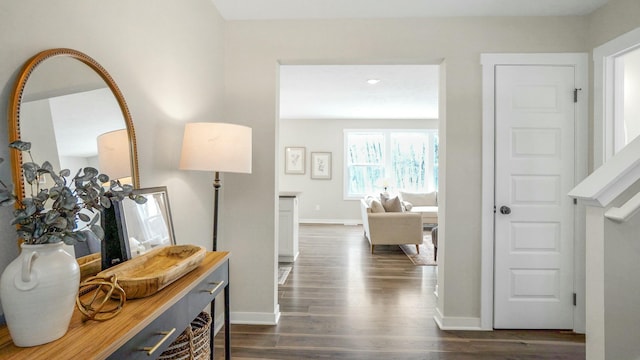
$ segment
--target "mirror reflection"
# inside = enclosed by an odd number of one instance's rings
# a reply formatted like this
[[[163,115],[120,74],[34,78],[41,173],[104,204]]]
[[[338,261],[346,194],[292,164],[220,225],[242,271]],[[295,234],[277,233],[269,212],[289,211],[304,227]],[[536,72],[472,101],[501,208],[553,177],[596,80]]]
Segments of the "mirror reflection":
[[[119,206],[121,210],[121,217],[123,224],[123,237],[128,243],[131,258],[134,258],[154,248],[171,245],[175,245],[175,239],[172,222],[166,187],[155,187],[157,188],[140,189],[133,192],[142,196],[148,200],[143,204],[137,204],[132,200],[127,198],[120,202]]]
[[[97,73],[78,60],[68,57],[55,57],[41,63],[32,73],[25,87],[21,106],[20,119],[21,139],[33,143],[32,153],[36,161],[49,160],[56,169],[68,169],[72,171],[89,166],[97,168],[113,178],[131,177],[128,141],[125,121],[116,98],[107,85]],[[125,137],[118,142],[103,146],[99,155],[98,138],[116,130],[123,130]],[[107,170],[113,170],[114,163],[126,168],[113,175]],[[104,154],[115,149],[121,150],[119,161],[110,154]],[[107,155],[109,161],[99,161]]]

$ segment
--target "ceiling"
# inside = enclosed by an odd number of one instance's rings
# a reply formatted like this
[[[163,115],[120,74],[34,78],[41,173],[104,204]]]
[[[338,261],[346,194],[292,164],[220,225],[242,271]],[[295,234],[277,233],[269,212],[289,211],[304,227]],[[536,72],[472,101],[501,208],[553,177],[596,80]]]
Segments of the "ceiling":
[[[605,4],[609,0],[212,0],[224,19],[229,20],[286,19],[323,19],[346,18],[396,18],[419,17],[482,16],[555,16],[586,15]]]
[[[438,79],[439,67],[435,65],[281,65],[280,70],[280,119],[438,119]],[[375,84],[369,84],[367,80],[380,80]]]

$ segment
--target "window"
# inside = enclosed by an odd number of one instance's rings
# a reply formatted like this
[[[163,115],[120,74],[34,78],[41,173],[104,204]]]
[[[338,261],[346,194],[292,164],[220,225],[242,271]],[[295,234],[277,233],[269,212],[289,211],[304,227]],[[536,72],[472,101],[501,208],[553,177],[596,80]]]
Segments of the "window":
[[[613,115],[614,117],[614,152],[618,152],[633,140],[640,134],[640,121],[637,120],[640,116],[640,106],[637,100],[640,95],[640,47],[615,58],[614,63],[614,105]]]
[[[368,194],[376,193],[382,191],[386,188],[390,190],[401,190],[415,192],[426,192],[436,190],[438,181],[438,143],[437,130],[345,130],[345,166],[344,191],[345,199],[356,199]]]

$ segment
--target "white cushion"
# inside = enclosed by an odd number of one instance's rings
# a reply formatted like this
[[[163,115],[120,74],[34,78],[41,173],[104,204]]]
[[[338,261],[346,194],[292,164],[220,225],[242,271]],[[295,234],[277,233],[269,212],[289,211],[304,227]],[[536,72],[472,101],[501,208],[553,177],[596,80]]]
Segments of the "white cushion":
[[[400,191],[400,196],[402,200],[410,203],[414,206],[437,206],[437,192],[423,193],[416,193]]]

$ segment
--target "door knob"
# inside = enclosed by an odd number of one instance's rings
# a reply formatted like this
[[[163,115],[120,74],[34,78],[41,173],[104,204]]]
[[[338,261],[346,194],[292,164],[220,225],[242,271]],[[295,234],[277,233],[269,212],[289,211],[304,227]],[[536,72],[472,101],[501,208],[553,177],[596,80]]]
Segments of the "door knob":
[[[500,213],[506,215],[510,214],[511,212],[511,211],[510,207],[506,206],[501,206],[500,209]]]

